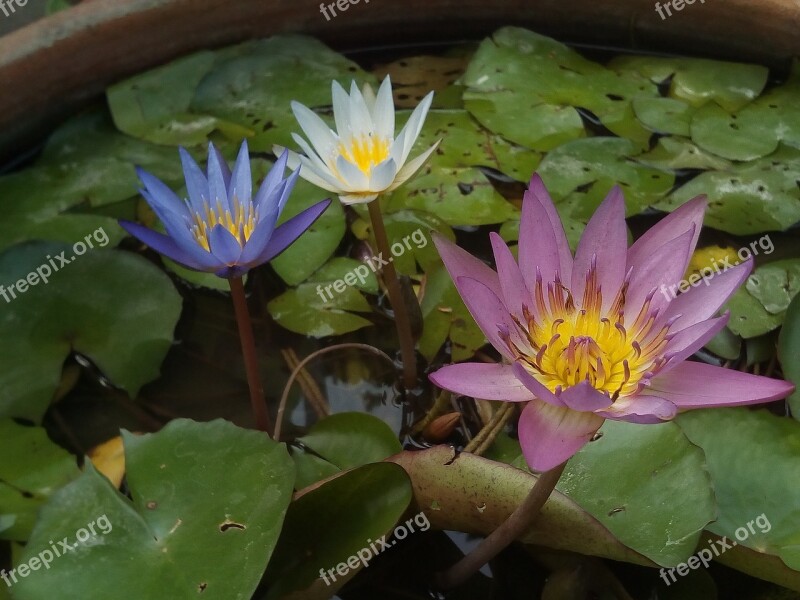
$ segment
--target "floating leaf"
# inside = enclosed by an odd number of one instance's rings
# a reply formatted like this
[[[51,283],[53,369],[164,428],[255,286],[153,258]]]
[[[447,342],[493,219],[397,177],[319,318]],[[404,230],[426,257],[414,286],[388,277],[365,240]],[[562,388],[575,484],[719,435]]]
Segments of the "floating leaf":
[[[273,583],[265,597],[269,600],[277,600],[285,597],[291,592],[298,592],[297,598],[312,600],[325,600],[361,567],[346,566],[348,559],[391,531],[408,507],[412,496],[411,485],[403,468],[391,463],[377,463],[360,467],[333,479],[316,489],[306,492],[291,505],[280,541],[266,578]],[[320,578],[320,573],[334,568],[333,575],[326,575],[331,588]],[[343,562],[349,574],[336,573],[335,569]]]
[[[685,136],[690,136],[690,125],[694,110],[690,105],[682,101],[669,98],[660,98],[640,97],[633,100],[633,108],[638,119],[648,128],[658,133]]]
[[[337,257],[332,259],[312,275],[307,282],[311,283],[324,282],[326,283],[335,281],[339,279],[347,279],[354,282],[352,285],[358,289],[371,294],[377,294],[379,291],[379,284],[376,276],[370,268],[365,264],[354,259],[343,257]],[[353,273],[353,277],[348,277],[348,273]]]
[[[400,211],[385,215],[385,224],[388,238],[393,247],[392,254],[393,262],[398,272],[407,275],[414,275],[418,272],[417,263],[425,272],[442,263],[441,259],[431,239],[431,232],[435,231],[450,240],[455,242],[455,235],[450,227],[442,220],[434,214],[416,211]]]
[[[624,190],[628,217],[637,214],[663,197],[673,186],[674,174],[633,162],[627,159],[637,152],[636,145],[628,140],[608,137],[594,137],[567,143],[548,154],[539,166],[539,173],[556,203],[577,191],[571,200],[582,207],[578,213],[572,212],[573,216],[589,216],[615,184]]]
[[[797,541],[797,532],[800,527],[800,492],[796,484],[800,471],[800,424],[793,420],[775,416],[764,410],[751,411],[745,407],[691,411],[678,417],[677,423],[693,443],[703,448],[719,507],[719,517],[707,527],[712,532],[762,553],[777,555],[792,569],[800,570],[800,551]],[[762,517],[757,525],[752,522]]]
[[[706,344],[705,348],[718,356],[727,360],[737,360],[741,354],[742,339],[727,327],[725,327],[708,343]]]
[[[39,510],[55,491],[79,475],[75,457],[52,442],[43,428],[20,425],[9,419],[1,419],[0,424],[0,456],[4,457],[0,465],[0,539],[23,542],[27,540],[33,528]]]
[[[606,420],[600,431],[602,437],[590,443],[570,460],[558,487],[602,523],[624,544],[663,566],[673,566],[683,561],[694,552],[703,530],[716,516],[716,505],[702,452],[692,444],[675,424],[641,425]]]
[[[20,561],[26,562],[51,546],[49,540],[67,538],[76,548],[54,560],[50,567],[14,585],[15,600],[31,600],[57,596],[74,598],[119,597],[120,582],[136,581],[137,594],[146,597],[242,600],[252,598],[277,541],[291,495],[294,476],[293,465],[283,444],[277,444],[261,432],[244,430],[222,420],[202,424],[186,420],[173,421],[158,433],[142,436],[124,435],[129,484],[133,501],[126,499],[90,466],[78,480],[60,490],[41,512],[41,517]],[[83,543],[75,543],[77,532],[92,523],[97,534]]]
[[[291,456],[295,464],[297,474],[295,484],[296,489],[300,490],[322,480],[341,472],[341,469],[324,459],[316,456],[313,454],[294,447],[290,447]]]
[[[118,488],[120,487],[125,474],[125,461],[123,437],[117,436],[89,450],[88,456],[95,468]]]
[[[353,312],[370,313],[372,309],[359,290],[346,284],[343,280],[329,283],[304,283],[296,288],[290,289],[268,303],[268,311],[278,324],[294,332],[315,337],[324,337],[352,332],[372,324],[369,320],[355,314]]]
[[[467,309],[451,278],[443,266],[427,271],[423,295],[420,304],[424,322],[423,334],[419,342],[419,350],[428,361],[431,362],[447,339],[451,339],[451,358],[453,362],[463,361],[473,356],[476,351],[486,343],[484,335]]]
[[[779,336],[778,353],[785,378],[795,384],[796,388],[788,400],[792,415],[796,420],[800,420],[800,363],[797,359],[800,354],[800,293],[794,297],[785,315],[785,321]]]
[[[655,148],[632,158],[643,164],[662,169],[708,169],[725,170],[732,166],[730,162],[702,150],[687,139],[672,136],[659,138]]]
[[[0,415],[19,417],[40,421],[60,380],[63,362],[73,351],[87,357],[114,383],[134,396],[142,385],[158,376],[160,365],[171,345],[182,302],[168,277],[149,262],[134,254],[112,250],[93,250],[82,256],[73,256],[71,247],[50,243],[37,242],[14,247],[0,255],[0,278],[9,296],[0,325],[0,337],[5,341],[0,350]],[[48,277],[45,268],[60,262],[59,255],[68,262]],[[25,277],[28,282],[37,281],[20,296],[20,283]],[[9,289],[13,283],[18,296],[15,300]]]
[[[740,113],[731,114],[715,104],[709,104],[697,110],[691,124],[691,138],[699,147],[730,160],[747,161],[762,157],[776,150],[780,138],[775,134],[776,124],[773,119],[765,121],[761,111],[744,110]]]
[[[760,302],[768,313],[778,315],[785,313],[790,303],[800,290],[800,259],[789,259],[772,262],[761,266],[748,277],[745,286],[748,292]]]
[[[729,111],[735,111],[748,104],[760,94],[766,84],[769,73],[767,68],[757,65],[682,57],[624,56],[615,59],[609,63],[609,67],[621,73],[634,72],[659,84],[670,80],[669,93],[671,97],[685,101],[696,107],[714,101]]]
[[[747,339],[759,336],[778,328],[782,322],[781,316],[771,314],[766,311],[761,303],[742,287],[731,297],[725,307],[731,314],[728,327],[733,333]]]
[[[396,108],[415,108],[429,92],[434,91],[433,108],[461,108],[461,86],[454,85],[457,79],[464,71],[469,57],[465,55],[449,56],[440,56],[427,55],[402,58],[391,63],[377,66],[373,71],[381,81],[388,74],[391,78]]]

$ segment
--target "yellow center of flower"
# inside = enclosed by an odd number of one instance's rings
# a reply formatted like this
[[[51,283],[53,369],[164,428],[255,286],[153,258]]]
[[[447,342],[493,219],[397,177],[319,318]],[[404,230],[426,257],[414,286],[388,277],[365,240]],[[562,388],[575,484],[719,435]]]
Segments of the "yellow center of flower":
[[[243,246],[251,236],[258,221],[257,211],[249,204],[243,206],[235,197],[233,203],[235,207],[234,215],[218,198],[214,206],[204,201],[203,212],[194,212],[191,230],[196,240],[205,250],[210,251],[208,236],[210,232],[216,225],[220,224],[232,234],[239,242]]]
[[[650,298],[645,302],[636,320],[626,326],[623,312],[627,283],[618,293],[612,306],[606,311],[602,311],[602,297],[593,271],[588,278],[581,309],[577,308],[570,292],[559,281],[549,284],[546,292],[541,281],[537,282],[533,300],[533,311],[526,307],[524,311],[526,323],[518,323],[527,340],[522,345],[514,343],[514,336],[509,336],[509,346],[537,380],[555,393],[587,380],[595,389],[607,393],[613,400],[635,393],[639,388],[641,380],[650,375],[663,364],[663,351],[667,344],[668,326],[653,330],[656,315],[650,311]]]
[[[358,167],[364,173],[369,175],[372,168],[385,160],[389,157],[390,146],[389,139],[372,136],[361,135],[352,137],[347,144],[343,142],[339,144],[339,151],[342,156],[351,163]]]

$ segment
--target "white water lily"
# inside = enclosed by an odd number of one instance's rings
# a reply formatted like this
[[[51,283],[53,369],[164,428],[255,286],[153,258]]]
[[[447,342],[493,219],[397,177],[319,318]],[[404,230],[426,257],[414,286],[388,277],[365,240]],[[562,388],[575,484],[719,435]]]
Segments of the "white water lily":
[[[438,145],[438,141],[423,153],[407,163],[409,154],[422,128],[433,98],[433,92],[429,93],[416,108],[399,134],[395,138],[395,111],[390,79],[387,75],[376,94],[367,83],[361,91],[352,81],[350,94],[335,80],[332,84],[332,96],[336,131],[331,130],[317,114],[298,102],[292,102],[292,109],[309,142],[296,133],[292,137],[305,154],[300,154],[290,151],[288,165],[293,169],[302,164],[300,176],[316,186],[337,194],[343,204],[367,203],[377,198],[379,194],[392,191],[401,185],[418,171]],[[284,148],[276,146],[275,151],[279,156]]]

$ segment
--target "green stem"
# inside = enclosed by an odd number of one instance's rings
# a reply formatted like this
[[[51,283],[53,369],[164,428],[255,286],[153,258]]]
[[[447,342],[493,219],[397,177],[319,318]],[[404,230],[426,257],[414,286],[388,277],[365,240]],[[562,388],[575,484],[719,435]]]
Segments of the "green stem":
[[[392,261],[393,257],[391,253],[387,235],[379,204],[378,198],[368,204],[372,226],[379,252],[390,262],[384,266],[383,274],[389,298],[395,317],[396,326],[401,348],[401,355],[403,367],[403,382],[406,390],[414,389],[418,384],[416,362],[415,347],[409,314],[404,303],[399,279],[396,270]]]
[[[543,506],[553,491],[566,465],[565,461],[560,465],[541,474],[526,498],[503,523],[474,549],[457,563],[437,576],[437,585],[444,590],[452,589],[464,583],[484,565],[495,557],[531,526]]]
[[[241,277],[234,277],[229,280],[241,344],[246,371],[251,403],[257,429],[268,433],[273,429],[268,412],[262,384],[259,372],[255,341],[253,333],[253,329],[245,294],[243,282]]]

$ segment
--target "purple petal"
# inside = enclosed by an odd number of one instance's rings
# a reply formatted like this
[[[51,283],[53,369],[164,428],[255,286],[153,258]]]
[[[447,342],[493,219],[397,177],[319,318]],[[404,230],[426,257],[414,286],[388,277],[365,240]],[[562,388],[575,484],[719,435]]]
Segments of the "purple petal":
[[[536,379],[519,360],[513,362],[512,369],[514,374],[517,379],[524,384],[527,389],[538,399],[555,406],[564,406],[562,400],[553,393],[543,384]]]
[[[727,301],[746,279],[752,270],[753,260],[749,260],[734,267],[714,275],[709,279],[701,280],[698,287],[693,287],[670,302],[668,307],[664,314],[664,320],[681,315],[672,325],[673,330],[680,330],[712,317]]]
[[[690,249],[689,256],[694,249],[701,231],[706,204],[705,196],[700,196],[687,202],[667,216],[641,236],[628,250],[628,265],[636,267],[669,241],[694,228],[694,233],[689,244]],[[688,258],[683,268],[684,273],[688,264]]]
[[[457,282],[460,277],[468,277],[479,281],[493,292],[496,296],[501,297],[502,293],[498,276],[490,267],[461,248],[437,232],[433,232],[432,237],[439,253],[453,281]]]
[[[527,404],[520,418],[518,427],[520,443],[527,463],[534,470],[542,472],[550,470],[566,461],[588,443],[605,420],[592,412],[578,412],[565,407],[558,407],[536,400]]]
[[[331,203],[331,199],[326,199],[313,205],[284,223],[275,229],[269,242],[264,250],[257,260],[259,263],[266,262],[273,259],[287,248],[301,235],[306,232],[328,207]]]
[[[633,320],[637,317],[646,299],[654,290],[658,290],[651,298],[650,310],[662,309],[670,303],[669,286],[680,280],[685,272],[685,266],[691,249],[690,244],[694,236],[694,231],[690,229],[672,240],[656,248],[653,253],[639,262],[636,268],[632,270],[631,278],[625,301],[625,315]]]
[[[744,373],[739,371],[696,362],[684,362],[677,365],[667,374],[660,374],[652,380],[650,390],[671,401],[681,409],[720,407],[764,403],[784,398],[793,392],[795,386],[786,381]]]
[[[280,157],[279,157],[266,176],[260,187],[254,204],[258,206],[265,196],[268,196],[275,188],[283,182],[283,175],[286,169],[287,162],[290,154],[288,150],[284,150]]]
[[[515,376],[511,365],[486,363],[463,363],[445,366],[429,375],[429,379],[439,387],[461,395],[488,400],[493,400],[513,402],[520,402],[532,400],[534,396]]]
[[[582,236],[577,248],[572,274],[571,290],[576,302],[580,303],[583,297],[587,276],[593,264],[596,265],[599,286],[602,291],[604,310],[610,307],[622,284],[626,273],[627,239],[624,198],[621,189],[615,186],[591,218]]]
[[[669,341],[664,353],[668,360],[666,364],[658,373],[662,374],[666,373],[692,355],[708,343],[719,331],[725,327],[729,319],[730,313],[726,312],[723,316],[698,323],[676,333]]]
[[[245,140],[241,146],[228,187],[228,196],[233,204],[235,198],[242,205],[250,203],[252,199],[252,178],[248,146]]]
[[[677,414],[677,407],[670,401],[659,397],[643,394],[619,399],[607,410],[596,413],[608,419],[640,424],[658,424],[672,419]]]
[[[184,202],[165,184],[159,179],[146,171],[137,167],[136,170],[138,176],[144,185],[148,194],[144,196],[154,211],[158,208],[167,213],[184,216],[188,216],[188,211]]]
[[[537,186],[531,181],[531,188],[524,196],[520,223],[519,246],[519,267],[529,290],[535,290],[537,270],[541,273],[544,282],[555,281],[556,272],[560,274],[561,280],[568,283],[570,279],[565,279],[564,269],[571,270],[572,258],[567,244],[568,263],[562,266],[567,259],[562,257],[562,245],[559,241],[559,236],[564,234],[560,219],[555,226],[543,203],[552,204],[539,178]],[[540,194],[544,194],[544,201],[539,198]]]
[[[276,218],[269,219],[263,218],[258,223],[243,247],[239,262],[243,264],[250,264],[254,267],[260,264],[259,257],[265,250],[271,239],[276,225]]]
[[[227,165],[223,168],[224,161],[220,156],[212,144],[209,144],[208,167],[208,179],[210,200],[214,206],[219,201],[223,207],[228,207],[233,215],[235,208],[230,202],[228,196],[224,172],[227,171]]]
[[[570,282],[573,265],[573,259],[562,221],[550,196],[539,174],[534,174],[524,195],[522,211],[524,217],[526,210],[525,206],[527,199],[537,200],[548,219],[539,221],[533,219],[533,223],[541,223],[540,227],[549,222],[556,243],[558,259],[555,263],[563,282]],[[526,266],[531,259],[534,259],[532,272],[535,278],[536,255],[529,255],[526,259]],[[523,242],[520,238],[520,248]],[[525,274],[525,268],[522,273]]]
[[[530,307],[534,305],[531,295],[528,290],[519,267],[508,247],[497,233],[491,232],[490,238],[493,249],[503,299],[507,308],[519,318],[523,317],[522,305]]]
[[[188,268],[201,271],[212,271],[222,266],[218,260],[195,243],[195,245],[200,252],[187,251],[187,247],[179,246],[173,238],[150,229],[140,224],[124,220],[119,222],[120,226],[130,234],[160,254]]]
[[[207,179],[200,168],[188,152],[182,147],[178,149],[180,155],[189,198],[191,204],[195,212],[204,213],[203,207],[204,201],[209,200],[209,188]]]
[[[229,266],[238,262],[242,252],[242,248],[239,241],[223,225],[218,224],[209,231],[208,238],[209,246],[212,253],[215,256],[223,263]]]
[[[225,189],[228,190],[230,186],[231,178],[232,176],[231,171],[224,157],[220,151],[214,145],[210,143],[209,146],[209,154],[213,153],[217,158],[225,185]]]
[[[492,345],[506,358],[511,359],[510,349],[501,335],[501,331],[509,332],[512,340],[518,337],[517,328],[508,310],[494,292],[478,280],[467,277],[460,277],[454,282],[463,300],[476,322]]]
[[[596,389],[587,381],[582,381],[576,385],[569,387],[562,392],[558,397],[567,407],[577,411],[590,411],[592,412],[608,408],[612,403],[611,398],[607,395]]]

